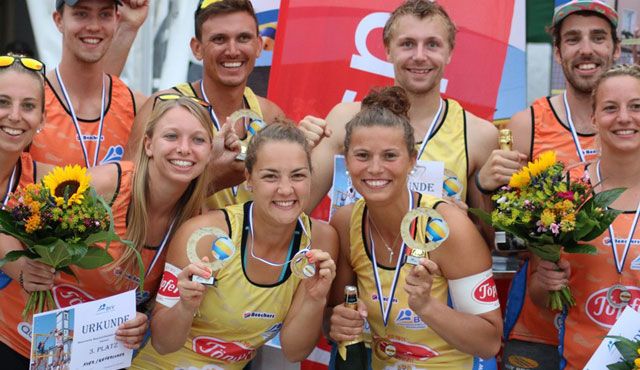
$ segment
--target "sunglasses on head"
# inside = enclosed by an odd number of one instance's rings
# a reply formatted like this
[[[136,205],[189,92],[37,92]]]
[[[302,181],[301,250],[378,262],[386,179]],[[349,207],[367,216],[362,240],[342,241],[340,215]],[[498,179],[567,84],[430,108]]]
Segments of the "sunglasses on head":
[[[168,101],[182,99],[180,98],[188,99],[202,106],[203,107],[208,109],[210,106],[208,103],[202,100],[195,97],[188,96],[177,94],[167,93],[169,94],[162,94],[155,97],[153,107],[154,109],[158,101]]]
[[[222,0],[200,0],[199,4],[198,9],[203,9],[212,4],[218,2]]]
[[[45,73],[45,67],[44,63],[36,59],[28,57],[12,56],[6,55],[2,55],[0,58],[0,68],[8,67],[12,65],[16,62],[19,61],[25,68],[33,71],[40,72],[44,75]]]

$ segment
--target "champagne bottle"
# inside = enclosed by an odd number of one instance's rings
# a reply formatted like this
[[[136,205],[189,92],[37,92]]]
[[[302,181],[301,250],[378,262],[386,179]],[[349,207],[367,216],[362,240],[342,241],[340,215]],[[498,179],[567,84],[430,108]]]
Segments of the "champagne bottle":
[[[339,343],[338,346],[338,355],[336,356],[335,369],[338,370],[365,370],[369,368],[367,351],[361,334],[359,337],[353,340]],[[356,286],[348,285],[345,288],[345,307],[357,310],[357,302],[358,298]]]

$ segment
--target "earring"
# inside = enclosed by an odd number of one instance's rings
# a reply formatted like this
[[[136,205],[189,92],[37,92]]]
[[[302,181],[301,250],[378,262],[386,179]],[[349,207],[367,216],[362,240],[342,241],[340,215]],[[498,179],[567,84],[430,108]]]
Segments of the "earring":
[[[39,128],[36,130],[36,134],[39,134],[42,130],[43,129]]]
[[[245,184],[245,187],[248,192],[252,192],[253,188],[252,190],[252,186],[247,184],[246,186]]]

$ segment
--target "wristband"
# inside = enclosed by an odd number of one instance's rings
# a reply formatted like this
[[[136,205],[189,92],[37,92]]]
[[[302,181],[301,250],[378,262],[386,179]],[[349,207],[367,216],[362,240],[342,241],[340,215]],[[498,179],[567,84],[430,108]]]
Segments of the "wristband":
[[[482,187],[479,180],[479,174],[480,170],[478,170],[475,174],[474,178],[475,184],[477,188],[482,194],[487,195],[492,195],[495,191],[497,189],[492,190],[488,190]]]

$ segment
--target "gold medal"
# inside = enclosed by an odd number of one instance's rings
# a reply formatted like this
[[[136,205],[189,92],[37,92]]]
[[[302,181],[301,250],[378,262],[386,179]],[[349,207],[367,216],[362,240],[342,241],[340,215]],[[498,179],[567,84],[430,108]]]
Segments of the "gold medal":
[[[293,274],[299,278],[304,279],[313,277],[316,273],[316,269],[315,264],[310,263],[306,255],[309,249],[303,249],[296,253],[290,263],[290,268]]]
[[[385,338],[379,338],[375,346],[375,351],[376,355],[384,361],[386,361],[396,356],[396,348],[391,341]]]
[[[192,280],[207,285],[215,285],[214,274],[223,267],[226,262],[230,260],[236,252],[236,248],[231,239],[223,231],[218,228],[212,227],[204,227],[198,229],[192,233],[187,242],[187,257],[191,263],[202,263],[211,270],[212,276],[207,280],[196,275],[192,276]],[[214,239],[211,245],[211,253],[208,257],[210,262],[203,262],[201,257],[197,253],[197,244],[202,238],[213,234]]]
[[[447,224],[438,212],[431,208],[415,208],[406,214],[403,219],[401,225],[401,235],[405,244],[412,249],[406,258],[406,262],[410,264],[418,265],[420,258],[427,258],[427,253],[435,249],[449,237],[449,229]],[[425,242],[418,242],[411,234],[411,223],[418,217],[426,217],[425,228]]]
[[[256,134],[260,130],[266,126],[266,124],[258,114],[253,111],[249,109],[241,109],[236,111],[229,116],[229,120],[234,124],[240,119],[245,120],[245,126],[248,138]],[[241,143],[241,148],[240,153],[236,156],[236,160],[244,161],[246,157],[247,145],[245,142]],[[246,122],[247,118],[249,121],[248,125]]]

